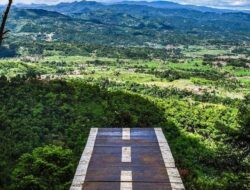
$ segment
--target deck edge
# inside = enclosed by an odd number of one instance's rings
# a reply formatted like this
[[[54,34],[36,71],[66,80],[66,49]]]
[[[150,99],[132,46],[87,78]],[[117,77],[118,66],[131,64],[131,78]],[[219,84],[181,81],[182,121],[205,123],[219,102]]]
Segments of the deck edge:
[[[162,128],[154,128],[155,132],[159,145],[164,163],[167,171],[171,186],[172,190],[185,190],[183,183],[178,170],[175,165],[175,163],[171,150],[162,130]]]
[[[88,168],[89,163],[92,156],[93,151],[98,131],[98,128],[91,128],[89,136],[85,147],[81,157],[77,168],[75,174],[74,178],[71,185],[70,190],[82,190],[82,186],[85,181],[85,179]]]

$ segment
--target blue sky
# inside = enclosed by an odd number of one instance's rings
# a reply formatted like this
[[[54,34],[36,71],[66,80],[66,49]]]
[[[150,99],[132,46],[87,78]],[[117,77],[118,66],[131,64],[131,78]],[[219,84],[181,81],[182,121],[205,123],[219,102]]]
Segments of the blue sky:
[[[168,0],[171,1],[179,3],[186,4],[200,5],[214,7],[224,8],[239,9],[250,9],[250,0]],[[71,2],[75,0],[14,0],[15,3],[40,3],[55,4],[61,2]],[[120,0],[96,0],[99,1],[105,2],[109,1],[116,2],[122,1]],[[5,3],[8,1],[6,0],[1,0],[1,4]]]

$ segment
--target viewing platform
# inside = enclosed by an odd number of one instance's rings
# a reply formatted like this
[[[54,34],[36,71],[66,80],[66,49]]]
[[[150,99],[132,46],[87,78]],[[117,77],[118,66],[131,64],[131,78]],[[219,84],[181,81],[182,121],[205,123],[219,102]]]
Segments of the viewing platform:
[[[176,167],[170,148],[164,135],[161,128],[92,128],[90,132],[88,140],[82,155],[73,180],[70,190],[185,190],[179,172]]]

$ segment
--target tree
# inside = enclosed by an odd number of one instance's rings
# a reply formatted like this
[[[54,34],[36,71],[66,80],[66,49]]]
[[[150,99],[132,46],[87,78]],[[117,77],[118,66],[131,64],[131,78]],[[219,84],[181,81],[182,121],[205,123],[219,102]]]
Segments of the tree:
[[[9,31],[10,30],[5,30],[5,27],[7,20],[10,10],[11,6],[13,2],[13,0],[9,0],[8,3],[8,4],[3,14],[2,19],[1,25],[0,28],[0,47],[3,41],[6,37],[6,35]]]
[[[238,148],[241,150],[240,154],[238,154],[240,162],[250,156],[250,113],[250,94],[248,94],[245,98],[245,99],[239,109],[240,110],[240,114],[241,120],[240,122],[241,126],[237,133],[234,134],[234,138],[232,141],[234,147]]]
[[[73,154],[71,150],[56,146],[52,145],[48,145],[50,146],[40,147],[35,149],[30,153],[23,154],[20,158],[13,172],[12,177],[12,189],[27,190],[27,189],[40,190],[68,190],[72,179],[72,175],[74,168],[74,166],[72,162],[73,158]]]
[[[250,110],[250,95],[245,96],[245,100],[240,103],[238,108],[239,110],[239,116],[238,120],[239,124],[237,128],[224,130],[222,132],[226,134],[226,136],[223,134],[223,141],[226,145],[230,145],[220,156],[219,154],[220,160],[220,161],[224,162],[223,164],[228,166],[233,170],[238,172],[241,171],[245,171],[245,174],[246,173],[250,172],[249,168],[250,164]]]

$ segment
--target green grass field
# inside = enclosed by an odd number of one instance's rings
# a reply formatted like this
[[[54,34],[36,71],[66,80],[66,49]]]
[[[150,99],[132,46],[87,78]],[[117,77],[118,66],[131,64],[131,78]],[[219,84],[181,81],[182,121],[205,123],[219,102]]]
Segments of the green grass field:
[[[81,78],[87,80],[91,78],[96,79],[108,78],[109,80],[123,83],[130,82],[152,86],[157,86],[161,88],[176,88],[180,90],[186,90],[196,94],[212,93],[217,96],[223,97],[227,97],[235,99],[243,99],[245,95],[250,92],[249,83],[250,85],[250,69],[242,68],[234,68],[231,66],[227,66],[219,68],[215,68],[211,66],[202,64],[202,59],[198,58],[190,60],[181,60],[177,63],[158,60],[134,60],[124,59],[100,58],[76,56],[52,56],[48,57],[38,58],[35,61],[31,59],[23,59],[19,58],[11,59],[0,59],[0,75],[5,75],[10,78],[19,75],[24,75],[28,72],[33,72],[38,73],[47,78]],[[230,74],[224,78],[227,79],[227,85],[219,84],[215,80],[207,79],[201,73],[210,73],[216,72],[221,73],[226,72]],[[171,81],[166,77],[160,77],[155,75],[152,71],[157,71],[162,72],[167,71],[173,71],[185,73],[185,76],[180,76],[178,79]],[[200,76],[195,76],[197,72]]]

